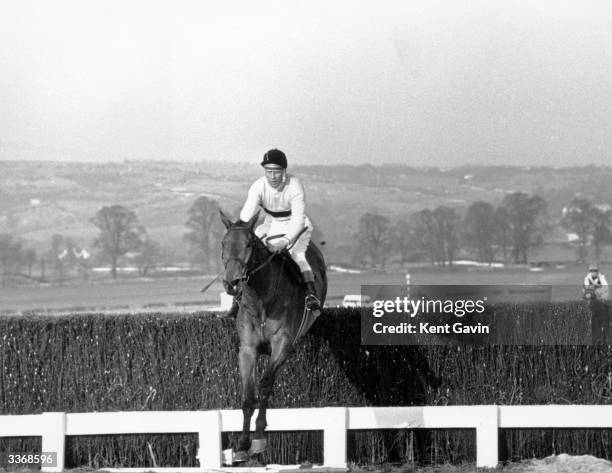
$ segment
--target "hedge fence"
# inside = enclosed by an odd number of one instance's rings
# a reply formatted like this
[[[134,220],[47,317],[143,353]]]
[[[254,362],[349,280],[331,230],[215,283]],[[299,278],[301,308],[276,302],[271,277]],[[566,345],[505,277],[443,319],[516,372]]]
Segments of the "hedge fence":
[[[81,412],[127,410],[194,410],[240,408],[240,387],[237,357],[238,340],[232,320],[220,320],[208,314],[150,314],[1,317],[0,321],[0,414],[20,414],[50,411]],[[360,346],[360,312],[348,309],[328,309],[321,316],[277,378],[271,407],[369,406],[493,404],[608,404],[612,402],[612,346]],[[67,466],[197,466],[195,434],[70,437],[67,442]],[[429,430],[425,431],[356,431],[349,434],[349,460],[359,463],[400,462],[414,460],[424,463],[475,461],[475,434],[469,431]],[[608,430],[503,430],[499,438],[504,458],[515,459],[563,452],[612,458],[612,432]],[[270,434],[270,450],[261,460],[272,463],[322,462],[322,432]],[[39,451],[40,438],[1,439],[0,450]],[[578,302],[550,304],[549,311],[574,317],[588,317],[588,306]],[[496,310],[518,313],[528,309],[508,304]],[[224,448],[235,443],[236,434],[224,435]]]

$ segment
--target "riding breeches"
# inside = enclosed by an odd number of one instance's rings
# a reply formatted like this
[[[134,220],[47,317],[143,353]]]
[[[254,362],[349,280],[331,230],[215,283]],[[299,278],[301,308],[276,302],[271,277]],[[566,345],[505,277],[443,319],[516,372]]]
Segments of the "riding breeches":
[[[302,273],[307,272],[312,272],[311,267],[306,258],[306,251],[311,238],[313,228],[310,219],[305,216],[305,229],[300,235],[295,243],[289,250],[291,257],[298,265]],[[260,238],[265,240],[265,237],[268,237],[285,234],[289,225],[289,219],[278,219],[268,215],[262,224],[255,229],[255,234]]]

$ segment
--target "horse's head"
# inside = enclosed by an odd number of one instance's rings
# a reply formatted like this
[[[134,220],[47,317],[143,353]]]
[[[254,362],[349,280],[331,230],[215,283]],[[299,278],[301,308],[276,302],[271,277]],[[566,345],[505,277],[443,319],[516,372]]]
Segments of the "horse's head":
[[[234,296],[238,293],[240,284],[246,279],[249,266],[257,242],[257,238],[253,230],[255,224],[259,215],[259,211],[247,222],[238,221],[232,222],[221,210],[220,213],[222,221],[227,229],[227,231],[222,241],[222,259],[225,269],[223,280],[223,285],[227,293]]]

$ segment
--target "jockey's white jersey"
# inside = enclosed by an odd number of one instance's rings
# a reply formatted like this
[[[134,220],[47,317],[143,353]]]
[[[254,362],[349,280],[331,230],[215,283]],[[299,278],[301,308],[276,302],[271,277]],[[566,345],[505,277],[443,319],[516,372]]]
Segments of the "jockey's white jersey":
[[[604,301],[608,300],[609,296],[609,288],[608,283],[604,275],[600,273],[598,275],[596,278],[592,278],[590,273],[584,278],[584,289],[591,288],[595,290],[595,294],[599,300]]]
[[[267,214],[266,218],[287,222],[286,236],[292,243],[306,225],[304,189],[300,181],[293,175],[286,173],[284,182],[276,189],[270,186],[264,176],[256,180],[249,189],[246,201],[240,213],[240,220],[247,221],[252,218],[260,205]]]
[[[584,286],[586,287],[593,286],[598,287],[605,286],[609,285],[604,275],[600,273],[596,278],[592,278],[591,274],[590,273],[585,277],[584,282]]]

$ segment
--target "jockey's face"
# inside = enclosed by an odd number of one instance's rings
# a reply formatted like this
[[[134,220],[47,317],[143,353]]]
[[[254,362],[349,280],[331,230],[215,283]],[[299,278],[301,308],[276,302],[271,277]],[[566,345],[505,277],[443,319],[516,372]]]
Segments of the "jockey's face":
[[[275,189],[282,185],[285,177],[285,169],[275,164],[271,164],[264,166],[265,174],[266,179],[269,185]]]

